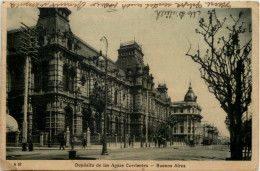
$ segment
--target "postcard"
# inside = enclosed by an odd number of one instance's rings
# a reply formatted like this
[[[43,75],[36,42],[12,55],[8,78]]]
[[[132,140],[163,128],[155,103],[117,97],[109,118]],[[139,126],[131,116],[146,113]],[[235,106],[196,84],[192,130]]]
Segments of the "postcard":
[[[259,164],[259,10],[258,2],[246,1],[83,1],[2,1],[1,52],[1,108],[0,123],[1,169],[6,170],[258,170]]]

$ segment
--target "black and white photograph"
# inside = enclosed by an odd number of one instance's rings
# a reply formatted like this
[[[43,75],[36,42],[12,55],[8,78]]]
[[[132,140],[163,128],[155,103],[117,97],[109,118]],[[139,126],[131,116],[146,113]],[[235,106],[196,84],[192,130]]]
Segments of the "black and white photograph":
[[[6,37],[2,41],[2,48],[7,49],[1,59],[5,74],[1,74],[1,109],[1,117],[5,123],[1,130],[5,137],[3,141],[5,154],[2,158],[10,163],[11,167],[19,169],[25,161],[34,160],[30,163],[41,161],[74,162],[70,167],[77,169],[97,169],[97,161],[110,161],[99,165],[104,169],[138,170],[147,169],[192,169],[186,161],[201,161],[222,162],[242,161],[247,162],[258,161],[259,115],[258,107],[259,97],[258,88],[259,70],[258,41],[258,22],[252,7],[255,3],[235,2],[212,3],[203,1],[197,2],[144,2],[140,1],[118,2],[114,1],[108,2],[97,1],[61,2],[10,2],[4,7],[6,24],[2,32]]]

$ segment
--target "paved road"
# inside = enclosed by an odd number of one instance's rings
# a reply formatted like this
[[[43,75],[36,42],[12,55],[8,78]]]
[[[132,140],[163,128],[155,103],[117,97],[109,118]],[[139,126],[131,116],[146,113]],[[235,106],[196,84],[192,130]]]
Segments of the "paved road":
[[[194,147],[184,146],[172,147],[174,146],[169,146],[165,148],[152,147],[148,148],[126,148],[112,149],[108,150],[109,155],[101,155],[101,148],[87,149],[84,150],[79,148],[75,150],[77,150],[77,155],[80,159],[89,160],[93,159],[98,160],[224,160],[230,156],[229,149],[227,146],[216,145],[212,146],[198,146]],[[69,158],[68,153],[69,150],[58,150],[57,148],[49,149],[38,148],[31,152],[28,151],[24,152],[19,149],[11,149],[9,148],[6,155],[8,160],[16,159],[21,160],[66,160]]]

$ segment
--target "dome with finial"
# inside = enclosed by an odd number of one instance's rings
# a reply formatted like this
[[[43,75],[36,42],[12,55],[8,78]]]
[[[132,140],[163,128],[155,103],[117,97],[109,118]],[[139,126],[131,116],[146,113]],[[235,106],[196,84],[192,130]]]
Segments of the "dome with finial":
[[[194,93],[192,89],[191,83],[190,81],[189,88],[189,89],[184,98],[184,101],[187,102],[196,102],[197,98],[197,97]]]

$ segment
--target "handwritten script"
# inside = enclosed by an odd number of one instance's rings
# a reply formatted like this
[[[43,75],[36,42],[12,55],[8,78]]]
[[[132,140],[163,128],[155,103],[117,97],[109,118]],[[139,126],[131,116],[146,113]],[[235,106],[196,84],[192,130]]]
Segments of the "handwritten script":
[[[28,2],[10,2],[10,6],[11,8],[26,7],[37,7],[35,8],[42,7],[48,7],[52,8],[57,7],[70,7],[77,8],[77,10],[79,10],[84,7],[86,6],[86,2],[81,1],[79,2],[53,2],[49,1],[45,2],[32,2],[26,1]]]
[[[160,19],[161,18],[171,19],[173,17],[171,16],[179,17],[181,19],[186,15],[190,17],[188,18],[195,18],[197,14],[198,15],[202,14],[201,13],[200,11],[187,11],[189,12],[182,11],[176,12],[178,11],[170,10],[157,10],[155,11],[156,15],[156,20]]]
[[[95,2],[79,1],[63,2],[43,1],[33,2],[29,1],[25,2],[19,2],[12,1],[8,2],[2,2],[5,3],[9,3],[11,8],[26,7],[35,7],[33,8],[42,7],[70,7],[77,8],[78,11],[84,7],[93,7],[104,8],[115,9],[116,7],[124,9],[133,8],[143,8],[147,9],[149,8],[153,9],[160,8],[170,8],[168,7],[177,8],[187,8],[192,9],[196,8],[197,9],[205,7],[218,8],[231,8],[231,2],[226,1],[224,2],[218,1],[220,2],[206,2],[208,1],[203,2],[197,1],[199,2],[191,2],[187,1],[181,2],[150,2],[149,3],[145,2],[146,3],[138,2],[134,2],[130,3],[124,2],[117,1],[119,2]]]

